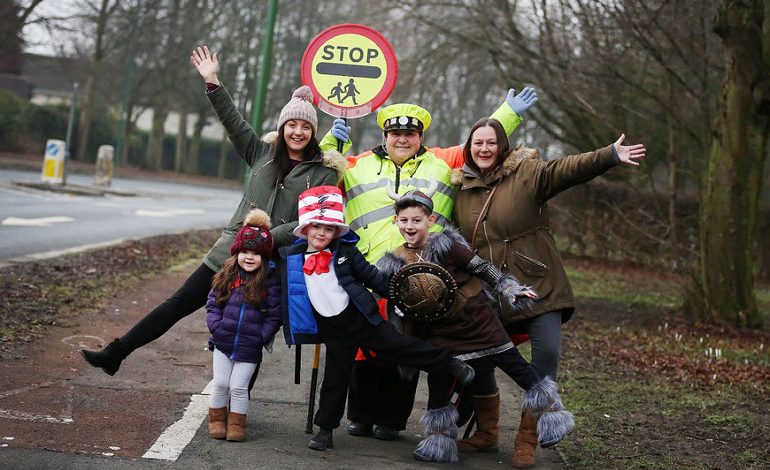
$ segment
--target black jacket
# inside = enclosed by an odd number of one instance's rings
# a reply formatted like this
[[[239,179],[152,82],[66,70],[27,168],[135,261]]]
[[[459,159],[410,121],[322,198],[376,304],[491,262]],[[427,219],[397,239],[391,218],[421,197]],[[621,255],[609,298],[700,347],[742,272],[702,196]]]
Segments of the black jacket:
[[[378,306],[372,294],[367,288],[384,297],[388,293],[389,276],[382,273],[374,266],[368,263],[356,246],[358,238],[352,231],[332,241],[329,247],[333,254],[332,261],[338,282],[349,296],[351,305],[364,315],[369,322],[376,326],[384,321],[380,315]],[[319,343],[320,339],[310,303],[308,298],[302,267],[307,246],[306,240],[297,240],[294,244],[279,249],[279,268],[281,273],[284,320],[284,334],[288,344]]]

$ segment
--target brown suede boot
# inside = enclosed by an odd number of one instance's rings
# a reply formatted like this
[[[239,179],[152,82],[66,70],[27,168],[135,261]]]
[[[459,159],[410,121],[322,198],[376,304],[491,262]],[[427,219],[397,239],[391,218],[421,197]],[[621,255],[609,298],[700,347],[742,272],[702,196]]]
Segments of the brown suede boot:
[[[245,436],[246,421],[247,415],[231,412],[227,416],[227,424],[226,441],[243,441]]]
[[[472,401],[477,423],[477,428],[472,437],[458,441],[458,450],[461,452],[499,452],[499,439],[500,395],[497,393],[493,395],[479,396],[473,396]]]
[[[215,439],[225,439],[227,430],[226,428],[227,422],[227,408],[223,407],[224,408],[209,408],[208,413],[208,421],[209,437]]]
[[[538,444],[537,423],[537,418],[531,411],[525,410],[522,415],[518,432],[515,438],[514,448],[514,452],[511,458],[511,461],[514,468],[527,469],[535,467],[535,458],[536,448]]]

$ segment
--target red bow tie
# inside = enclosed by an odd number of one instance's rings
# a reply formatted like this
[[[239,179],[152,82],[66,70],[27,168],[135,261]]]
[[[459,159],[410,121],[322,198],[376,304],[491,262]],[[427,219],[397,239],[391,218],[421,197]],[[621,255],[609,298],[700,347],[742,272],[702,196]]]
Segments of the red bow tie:
[[[328,251],[321,251],[308,257],[303,266],[303,272],[308,275],[325,273],[329,272],[329,263],[333,255]]]

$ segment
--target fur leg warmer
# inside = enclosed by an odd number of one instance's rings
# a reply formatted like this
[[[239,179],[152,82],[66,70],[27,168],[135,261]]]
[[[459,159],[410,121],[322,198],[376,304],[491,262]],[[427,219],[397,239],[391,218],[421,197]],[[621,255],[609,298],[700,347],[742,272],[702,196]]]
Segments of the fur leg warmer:
[[[429,410],[421,417],[419,423],[423,426],[426,437],[419,443],[413,454],[415,459],[426,462],[445,463],[455,463],[459,461],[459,454],[456,441],[458,433],[457,423],[458,413],[452,404],[441,408]]]
[[[537,419],[537,433],[541,447],[551,447],[561,441],[574,427],[574,419],[572,413],[565,410],[558,392],[556,383],[547,376],[524,394],[522,401],[522,410],[532,412]]]

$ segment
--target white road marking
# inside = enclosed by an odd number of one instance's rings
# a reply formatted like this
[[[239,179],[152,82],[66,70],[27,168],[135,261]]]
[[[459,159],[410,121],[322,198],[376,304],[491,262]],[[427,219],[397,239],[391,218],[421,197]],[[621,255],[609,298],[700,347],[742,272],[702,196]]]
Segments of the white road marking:
[[[169,208],[167,209],[150,210],[146,209],[139,209],[135,211],[135,215],[139,216],[150,217],[171,217],[183,215],[200,214],[205,213],[205,211],[200,209],[181,209]]]
[[[28,385],[14,389],[5,391],[0,393],[0,398],[4,398],[18,394],[22,393],[26,393],[32,390],[40,388],[45,388],[55,383],[51,381],[41,383]]]
[[[24,263],[34,261],[38,261],[51,258],[69,254],[77,253],[94,249],[104,248],[119,244],[127,239],[120,239],[92,244],[60,250],[56,250],[27,255],[6,260],[0,263],[0,268],[19,263]]]
[[[58,417],[49,415],[40,415],[17,410],[4,410],[0,409],[0,418],[13,419],[25,421],[46,422],[50,423],[71,424],[75,421],[72,417],[72,405],[74,394],[74,386],[69,386],[69,392],[66,397],[66,405],[62,415]],[[41,383],[28,385],[0,393],[0,398],[4,398],[15,395],[28,392],[39,388],[46,388],[56,383],[50,381]]]
[[[87,343],[95,343],[98,345],[103,344],[107,344],[103,338],[97,336],[89,335],[72,335],[61,339],[61,343],[62,342],[79,350],[89,348],[94,346]],[[94,340],[92,341],[86,341],[88,340]]]
[[[48,226],[55,223],[65,223],[74,222],[75,218],[64,216],[51,216],[53,217],[30,218],[9,217],[2,220],[1,225],[24,226]]]
[[[208,414],[209,397],[203,394],[205,392],[210,389],[210,382],[200,394],[195,394],[191,396],[190,404],[187,407],[181,419],[169,426],[157,439],[148,451],[142,456],[143,458],[176,461],[186,447],[191,441],[201,424]]]
[[[71,424],[75,421],[70,417],[66,416],[58,418],[50,415],[40,415],[14,410],[0,410],[0,418],[21,420],[64,424]]]

